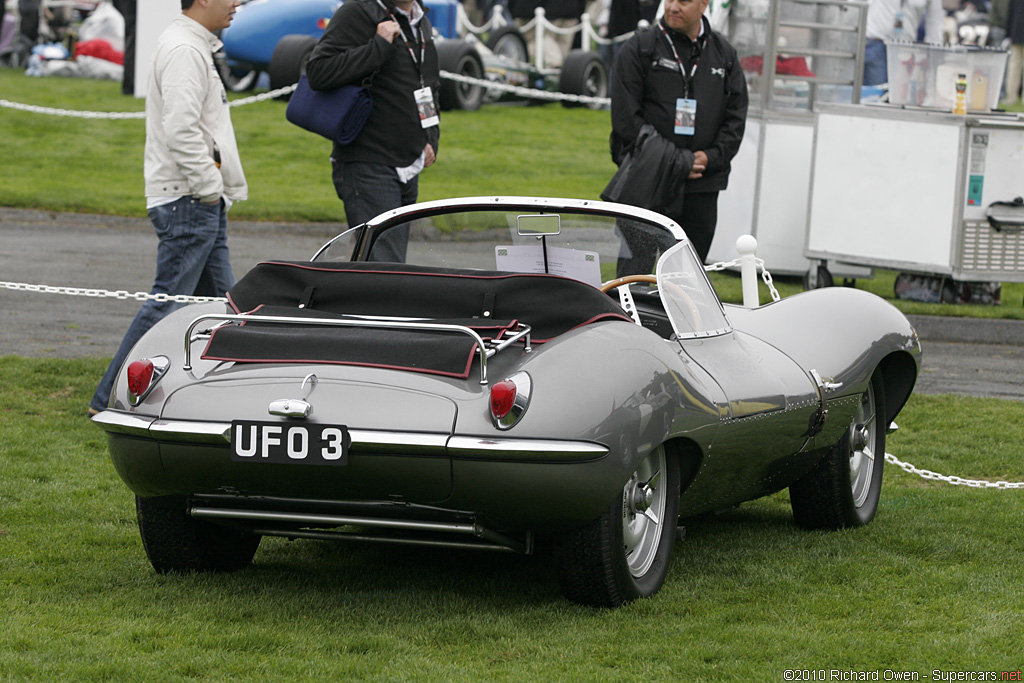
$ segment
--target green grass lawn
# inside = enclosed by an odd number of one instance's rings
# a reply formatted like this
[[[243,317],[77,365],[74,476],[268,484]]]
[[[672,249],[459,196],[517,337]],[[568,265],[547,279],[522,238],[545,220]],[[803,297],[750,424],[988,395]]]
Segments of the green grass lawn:
[[[0,358],[0,681],[596,681],[787,680],[785,670],[908,671],[926,680],[935,671],[1018,671],[1024,592],[1020,527],[1024,504],[1020,491],[974,489],[931,483],[888,466],[877,519],[867,528],[830,534],[795,529],[785,493],[687,523],[687,539],[677,545],[665,588],[655,597],[610,612],[579,607],[562,600],[549,556],[526,557],[265,539],[252,567],[234,574],[157,576],[145,558],[135,523],[132,496],[111,468],[104,436],[81,413],[107,361]],[[613,171],[607,152],[608,113],[548,106],[489,106],[478,112],[445,114],[440,161],[422,177],[421,198],[507,193],[596,197]],[[0,113],[0,206],[142,216],[142,122],[54,118],[2,109]],[[1023,482],[1024,403],[913,395],[888,450],[921,468],[972,478]],[[233,210],[233,218],[338,222],[341,208],[330,184],[327,143],[284,123],[282,103],[268,102],[235,109],[234,118],[254,198]],[[28,77],[0,69],[0,98],[31,104],[97,111],[139,111],[143,103],[120,95],[118,83]],[[907,312],[1022,317],[1023,285],[1007,285],[1001,307],[900,305]],[[856,284],[891,299],[893,273],[880,272]],[[723,299],[740,300],[738,279],[729,273],[712,275]],[[800,282],[776,278],[783,296],[800,291]]]
[[[667,583],[658,595],[615,611],[574,606],[561,598],[549,555],[518,556],[265,539],[250,569],[223,575],[156,575],[148,564],[136,529],[132,497],[110,466],[103,434],[80,414],[104,363],[97,360],[59,361],[2,357],[0,372],[0,680],[7,681],[608,681],[784,680],[785,669],[948,671],[1019,669],[1024,590],[1019,527],[1024,508],[1021,491],[982,490],[931,483],[888,465],[878,516],[869,527],[841,532],[805,532],[794,527],[784,492],[722,514],[688,521],[686,540],[676,545]],[[1024,481],[1019,445],[1024,441],[1024,403],[914,395],[887,450],[904,460],[937,472],[995,480]]]

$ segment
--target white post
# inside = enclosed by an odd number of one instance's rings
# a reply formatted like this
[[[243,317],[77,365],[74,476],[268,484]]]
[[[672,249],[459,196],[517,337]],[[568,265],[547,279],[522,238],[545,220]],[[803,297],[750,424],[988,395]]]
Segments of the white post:
[[[580,19],[581,23],[581,49],[586,51],[593,50],[595,41],[593,40],[594,30],[591,24],[589,14],[585,12],[582,15]]]
[[[465,36],[469,32],[469,28],[472,24],[461,2],[456,4],[456,33],[460,38]]]
[[[544,37],[545,29],[544,25],[545,19],[545,10],[541,7],[537,7],[535,11],[534,42],[535,58],[535,65],[540,69],[544,69]]]
[[[759,304],[757,277],[757,267],[755,257],[757,246],[757,240],[750,234],[740,236],[736,242],[736,248],[740,255],[740,267],[743,302],[744,307],[751,308],[757,308]]]
[[[496,4],[493,8],[489,26],[489,30],[495,30],[507,24],[505,18],[501,4]]]

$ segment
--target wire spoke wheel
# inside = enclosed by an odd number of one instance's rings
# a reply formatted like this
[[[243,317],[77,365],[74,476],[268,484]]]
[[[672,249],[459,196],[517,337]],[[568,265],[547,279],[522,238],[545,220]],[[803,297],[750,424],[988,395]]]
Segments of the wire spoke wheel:
[[[623,547],[630,573],[635,577],[643,577],[649,570],[657,555],[661,538],[661,527],[664,522],[667,503],[667,494],[661,480],[661,474],[665,467],[665,452],[660,449],[644,460],[624,488],[622,509]]]
[[[615,607],[630,601],[655,594],[664,583],[675,540],[680,490],[679,460],[660,445],[636,463],[636,468],[622,489],[601,516],[589,524],[556,537],[555,556],[561,586],[567,598],[581,604],[606,607]]]

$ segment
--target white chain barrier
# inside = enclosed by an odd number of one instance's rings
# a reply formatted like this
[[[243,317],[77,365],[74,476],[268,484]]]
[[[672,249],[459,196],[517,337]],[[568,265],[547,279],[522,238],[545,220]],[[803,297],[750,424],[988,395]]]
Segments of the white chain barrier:
[[[145,119],[145,111],[131,112],[96,112],[44,107],[13,102],[5,99],[0,99],[0,107],[32,113],[73,118],[118,120],[131,119]],[[236,107],[273,99],[293,92],[297,86],[292,85],[252,96],[231,101],[228,106]]]
[[[610,105],[610,98],[597,97],[546,91],[527,87],[511,85],[483,79],[474,78],[441,70],[440,73],[441,77],[455,82],[479,85],[489,90],[494,90],[512,93],[525,98],[553,101],[565,101],[584,104]]]
[[[143,292],[131,293],[125,290],[112,291],[100,289],[64,287],[7,282],[0,281],[0,289],[87,297],[142,301],[152,300],[160,302],[191,303],[227,302],[226,297],[206,297],[160,293],[154,294]]]
[[[765,266],[764,260],[759,258],[754,259],[756,265],[761,271],[761,275],[762,279],[769,291],[773,301],[780,301],[781,297],[774,285],[773,279],[770,273]],[[722,271],[730,268],[741,267],[742,263],[741,259],[737,259],[727,262],[718,262],[704,266],[707,272]]]
[[[1024,482],[991,481],[966,479],[961,477],[941,474],[928,470],[918,468],[910,464],[901,461],[890,453],[885,453],[885,460],[911,474],[916,475],[924,479],[943,482],[954,485],[975,488],[1014,489],[1024,489]]]
[[[131,293],[125,290],[112,291],[100,289],[51,286],[0,281],[0,289],[101,298],[142,301],[151,300],[163,302],[168,301],[185,304],[194,303],[227,302],[225,297],[201,297],[184,295],[154,294],[143,292]],[[1004,489],[1024,489],[1024,482],[991,481],[968,479],[957,476],[944,475],[903,462],[890,453],[885,453],[885,460],[911,474],[917,475],[924,479],[973,488]],[[778,301],[779,295],[772,284],[770,275],[765,268],[762,260],[758,258],[758,265],[762,270],[762,276],[772,293],[773,300]],[[705,267],[708,270],[719,270],[738,265],[737,261],[716,263]]]

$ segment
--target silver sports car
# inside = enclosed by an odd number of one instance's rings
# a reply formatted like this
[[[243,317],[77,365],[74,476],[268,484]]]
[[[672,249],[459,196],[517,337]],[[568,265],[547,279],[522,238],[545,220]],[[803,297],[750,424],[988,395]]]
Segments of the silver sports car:
[[[582,604],[613,606],[656,593],[664,581],[681,518],[721,509],[787,488],[800,526],[831,529],[868,524],[878,508],[887,430],[911,393],[921,361],[918,336],[901,312],[874,295],[850,288],[816,289],[753,309],[721,304],[681,227],[653,212],[595,201],[513,197],[488,197],[430,202],[394,210],[339,235],[306,262],[266,261],[253,268],[221,302],[188,305],[167,316],[140,341],[118,379],[109,408],[93,418],[106,432],[117,472],[136,496],[139,528],[147,555],[158,572],[235,570],[251,563],[262,536],[359,540],[532,553],[540,540],[551,549],[565,596]]]

